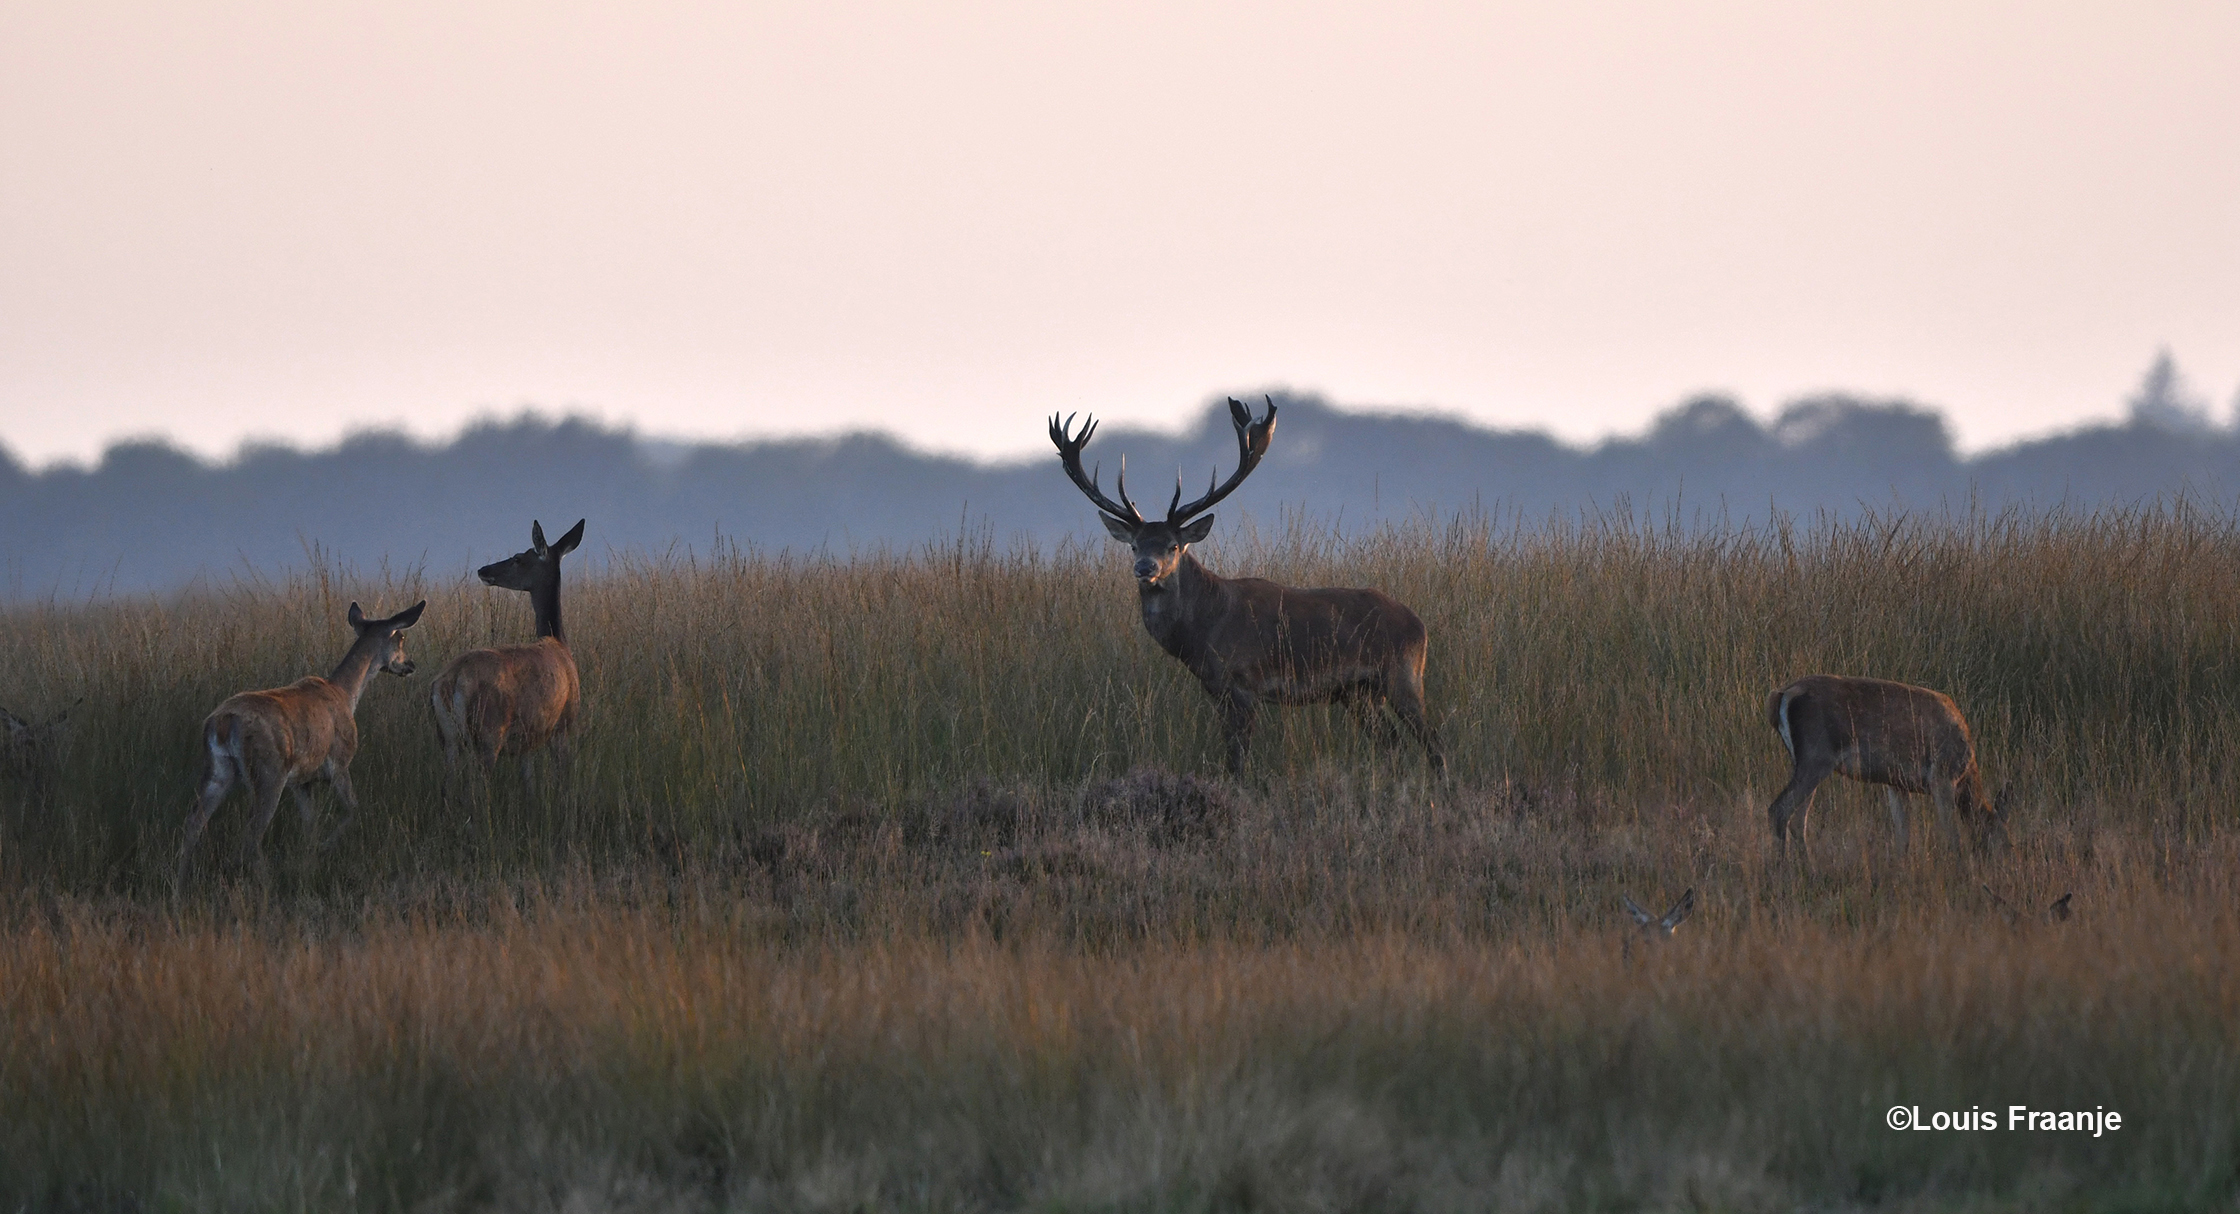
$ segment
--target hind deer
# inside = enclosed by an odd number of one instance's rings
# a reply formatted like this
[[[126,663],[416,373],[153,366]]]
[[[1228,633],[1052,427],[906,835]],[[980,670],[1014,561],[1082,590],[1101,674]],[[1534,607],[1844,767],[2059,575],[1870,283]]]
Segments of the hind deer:
[[[548,544],[539,522],[532,522],[531,547],[507,559],[481,567],[476,574],[484,584],[529,594],[538,641],[528,644],[476,649],[456,656],[437,676],[430,697],[445,757],[443,795],[448,799],[461,749],[472,749],[487,778],[501,755],[529,756],[551,743],[559,753],[554,758],[564,766],[566,741],[573,728],[581,696],[578,670],[566,638],[561,609],[561,559],[580,544],[586,523],[582,519],[555,543]]]
[[[1083,472],[1080,456],[1098,425],[1092,416],[1074,436],[1071,418],[1051,417],[1048,430],[1067,475],[1097,508],[1111,537],[1132,547],[1142,621],[1153,640],[1190,670],[1221,710],[1231,774],[1242,774],[1259,704],[1344,703],[1366,731],[1388,748],[1398,741],[1397,731],[1377,711],[1387,704],[1423,746],[1433,771],[1444,772],[1446,762],[1423,703],[1427,632],[1417,613],[1389,596],[1371,589],[1299,589],[1256,578],[1222,578],[1200,564],[1187,548],[1208,536],[1215,516],[1203,513],[1232,493],[1258,465],[1269,449],[1277,409],[1270,399],[1266,416],[1255,423],[1245,405],[1229,399],[1239,454],[1238,468],[1226,482],[1184,505],[1179,479],[1164,520],[1146,520],[1126,492],[1123,462],[1116,501],[1103,494],[1096,474]]]
[[[1967,821],[1980,847],[2004,838],[2004,828],[1984,789],[1969,729],[1952,699],[1933,690],[1885,680],[1813,674],[1796,680],[1773,693],[1765,706],[1768,719],[1793,759],[1792,776],[1768,809],[1776,844],[1785,854],[1792,821],[1802,849],[1814,790],[1832,773],[1883,787],[1901,850],[1907,839],[1904,794],[1930,794],[1947,838],[1958,849],[1956,818]]]
[[[404,677],[416,669],[404,651],[404,632],[418,622],[427,603],[423,602],[385,619],[366,619],[357,603],[351,603],[346,619],[356,634],[352,646],[328,677],[309,676],[285,687],[240,693],[227,699],[206,718],[202,731],[204,762],[197,805],[189,817],[175,881],[184,889],[196,845],[211,818],[237,782],[247,784],[253,813],[243,844],[243,860],[262,869],[261,841],[275,815],[283,789],[292,792],[308,838],[316,824],[316,812],[305,785],[313,779],[326,779],[345,808],[344,816],[319,847],[330,845],[346,828],[358,805],[348,771],[359,744],[354,712],[375,671]]]
[[[44,806],[51,791],[53,776],[61,764],[69,736],[68,717],[82,699],[37,724],[0,707],[0,775],[22,783],[31,804]]]
[[[1628,895],[1621,894],[1622,905],[1637,926],[1638,932],[1627,934],[1622,943],[1622,955],[1631,958],[1634,936],[1638,936],[1653,946],[1671,937],[1679,926],[1691,915],[1696,905],[1696,892],[1691,886],[1662,916],[1657,916],[1634,902]]]

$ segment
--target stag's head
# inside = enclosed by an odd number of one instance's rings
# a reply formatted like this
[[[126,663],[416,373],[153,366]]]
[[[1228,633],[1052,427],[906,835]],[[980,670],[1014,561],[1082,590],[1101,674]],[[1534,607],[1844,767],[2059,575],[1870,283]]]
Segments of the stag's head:
[[[561,558],[576,549],[582,538],[585,520],[580,521],[556,542],[548,545],[540,523],[532,522],[531,547],[509,558],[479,568],[476,575],[485,584],[495,587],[532,593],[557,586]]]
[[[1072,431],[1072,417],[1051,417],[1049,432],[1067,475],[1098,509],[1110,536],[1132,548],[1134,573],[1141,587],[1157,590],[1174,574],[1188,545],[1204,540],[1215,518],[1206,512],[1238,487],[1268,452],[1277,407],[1268,398],[1266,415],[1255,423],[1248,408],[1233,398],[1228,400],[1239,449],[1239,465],[1231,477],[1191,503],[1183,504],[1179,477],[1165,520],[1147,520],[1126,493],[1124,460],[1117,480],[1118,502],[1101,493],[1100,470],[1084,472],[1080,454],[1098,425],[1093,417],[1086,420],[1077,436]]]
[[[381,619],[366,619],[356,601],[350,605],[347,618],[358,637],[357,645],[374,645],[374,663],[383,672],[402,677],[414,674],[415,667],[404,649],[404,632],[416,623],[425,609],[427,601],[423,600],[414,606],[393,616]]]

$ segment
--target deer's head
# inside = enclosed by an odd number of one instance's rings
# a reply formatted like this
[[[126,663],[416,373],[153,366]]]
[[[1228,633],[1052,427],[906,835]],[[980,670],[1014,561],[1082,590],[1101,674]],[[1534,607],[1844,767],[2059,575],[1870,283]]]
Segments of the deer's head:
[[[558,587],[560,559],[576,548],[582,539],[585,521],[580,521],[556,543],[548,544],[539,522],[532,522],[531,547],[504,560],[486,565],[477,570],[477,577],[488,586],[533,593]]]
[[[423,600],[410,608],[385,619],[369,619],[364,616],[359,605],[353,601],[348,610],[348,622],[358,635],[357,645],[374,645],[373,656],[375,665],[384,672],[402,677],[414,674],[415,666],[404,650],[404,632],[416,623],[425,609],[427,601]]]
[[[1049,432],[1067,475],[1098,509],[1110,536],[1132,548],[1133,571],[1141,587],[1159,589],[1176,572],[1185,549],[1209,535],[1214,516],[1204,513],[1235,490],[1268,452],[1277,407],[1267,397],[1267,414],[1255,423],[1248,408],[1232,398],[1228,400],[1239,449],[1239,465],[1230,478],[1191,503],[1183,504],[1179,477],[1165,520],[1147,520],[1126,493],[1124,460],[1117,481],[1118,501],[1102,494],[1098,472],[1083,472],[1080,456],[1098,424],[1093,417],[1086,420],[1077,436],[1071,432],[1072,417],[1051,417]]]

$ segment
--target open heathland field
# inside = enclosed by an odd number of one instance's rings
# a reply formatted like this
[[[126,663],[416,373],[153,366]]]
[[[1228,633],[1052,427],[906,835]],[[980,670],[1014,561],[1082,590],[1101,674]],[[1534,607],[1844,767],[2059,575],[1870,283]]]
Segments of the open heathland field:
[[[1307,585],[1375,585],[1416,608],[1430,628],[1429,702],[1452,766],[1442,781],[1411,748],[1384,754],[1338,709],[1267,709],[1245,778],[1222,776],[1219,721],[1190,676],[1146,638],[1118,548],[1031,550],[982,536],[907,554],[618,558],[563,589],[584,687],[584,725],[568,763],[500,772],[445,802],[427,676],[456,652],[529,635],[524,597],[410,569],[211,584],[167,599],[17,605],[0,612],[0,707],[66,725],[9,758],[0,814],[0,1209],[2232,1209],[2240,1188],[2240,521],[2182,508],[1708,530],[1611,518],[1524,526],[1468,517],[1353,536],[1229,522],[1201,552],[1211,568]],[[283,809],[258,870],[236,862],[245,803],[223,809],[184,888],[171,883],[198,767],[201,718],[229,694],[329,670],[348,643],[348,603],[381,615],[430,600],[406,642],[422,673],[367,688],[354,779],[363,808],[325,851]],[[1809,862],[1774,857],[1765,810],[1789,769],[1763,705],[1775,686],[1817,670],[1937,686],[1967,712],[2009,839],[1989,853],[1949,851],[1922,799],[1903,848],[1875,791],[1833,781],[1812,812]],[[1627,895],[1658,910],[1692,887],[1699,907],[1669,940],[1643,935],[1620,908]],[[2121,1115],[2112,1131],[2010,1128],[2009,1108]],[[1894,1131],[1892,1106],[1995,1128]]]

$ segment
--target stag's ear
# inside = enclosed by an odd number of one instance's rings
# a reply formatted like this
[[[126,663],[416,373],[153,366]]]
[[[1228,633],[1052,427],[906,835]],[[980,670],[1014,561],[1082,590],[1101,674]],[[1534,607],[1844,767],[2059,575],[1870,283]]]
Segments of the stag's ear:
[[[1695,908],[1696,902],[1695,892],[1691,886],[1673,907],[1669,909],[1659,922],[1664,931],[1669,933],[1686,920]]]
[[[365,622],[365,618],[358,602],[351,602],[347,614],[347,622],[354,630],[362,628]]]
[[[1624,907],[1628,913],[1638,924],[1647,925],[1654,921],[1654,916],[1634,902],[1629,896],[1621,895],[1621,899]]]
[[[552,554],[556,557],[563,556],[575,550],[580,543],[583,535],[586,520],[580,519],[578,523],[565,534],[561,538],[552,548]]]
[[[541,522],[533,520],[531,536],[532,542],[532,551],[542,557],[548,550],[547,542],[541,527]]]
[[[422,600],[412,607],[392,617],[388,622],[391,628],[399,630],[410,628],[418,622],[426,606],[426,600]]]
[[[1099,517],[1113,539],[1126,543],[1132,543],[1135,537],[1135,528],[1131,523],[1100,512]]]
[[[1186,545],[1202,542],[1209,533],[1216,516],[1207,514],[1177,529],[1179,540]]]

